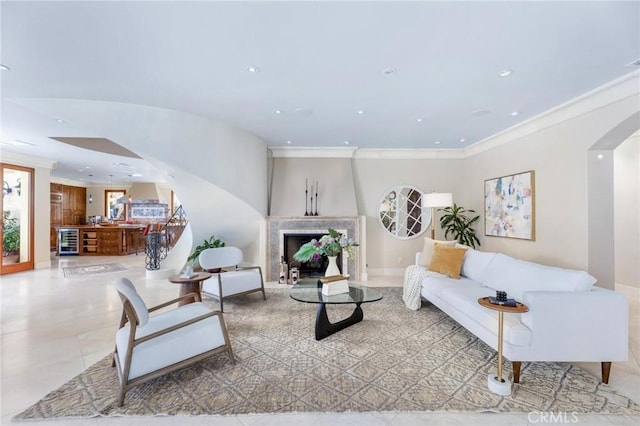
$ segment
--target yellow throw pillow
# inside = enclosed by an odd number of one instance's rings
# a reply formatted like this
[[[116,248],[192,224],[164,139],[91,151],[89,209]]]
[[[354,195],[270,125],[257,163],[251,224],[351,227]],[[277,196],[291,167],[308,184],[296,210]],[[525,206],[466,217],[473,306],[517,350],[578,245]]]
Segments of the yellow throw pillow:
[[[436,240],[426,237],[425,240],[423,249],[419,264],[423,266],[429,266],[431,261],[434,250],[435,244],[440,244],[445,246],[449,246],[453,247],[457,244],[457,240],[451,241],[444,241]]]
[[[428,269],[431,271],[437,272],[455,279],[459,279],[462,264],[464,256],[467,250],[462,248],[451,247],[440,244],[435,244],[433,255]]]

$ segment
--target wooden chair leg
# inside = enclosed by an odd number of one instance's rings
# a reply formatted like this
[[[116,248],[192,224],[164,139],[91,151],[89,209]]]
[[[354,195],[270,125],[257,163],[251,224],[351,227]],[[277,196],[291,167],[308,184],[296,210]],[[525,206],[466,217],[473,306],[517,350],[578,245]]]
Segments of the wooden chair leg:
[[[519,383],[520,378],[521,362],[519,361],[512,361],[513,377],[513,382],[515,383]]]
[[[602,381],[604,384],[608,384],[610,374],[611,366],[612,362],[603,362],[601,363]]]

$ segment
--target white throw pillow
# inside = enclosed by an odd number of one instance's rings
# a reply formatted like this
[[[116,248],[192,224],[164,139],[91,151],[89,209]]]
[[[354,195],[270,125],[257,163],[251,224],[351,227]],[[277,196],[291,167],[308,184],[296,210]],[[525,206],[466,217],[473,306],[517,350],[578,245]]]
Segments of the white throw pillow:
[[[478,283],[483,284],[485,280],[485,275],[490,264],[496,256],[496,253],[490,252],[483,252],[472,249],[468,249],[463,260],[461,275],[462,275]]]
[[[457,241],[434,240],[430,238],[426,237],[425,240],[421,257],[420,258],[419,264],[423,266],[429,266],[434,251],[434,247],[436,243],[451,247],[455,247]]]
[[[486,272],[484,285],[497,290],[507,291],[509,297],[521,300],[525,291],[588,291],[597,280],[585,271],[574,270],[548,266],[517,259],[498,253],[488,267]]]

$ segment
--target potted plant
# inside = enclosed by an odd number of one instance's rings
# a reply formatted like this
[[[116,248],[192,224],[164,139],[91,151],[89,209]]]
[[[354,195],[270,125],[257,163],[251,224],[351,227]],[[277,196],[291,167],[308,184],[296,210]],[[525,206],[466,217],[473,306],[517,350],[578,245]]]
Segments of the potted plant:
[[[467,215],[476,211],[472,210],[467,210],[460,206],[454,203],[454,206],[443,208],[437,210],[444,212],[444,214],[440,219],[440,224],[445,233],[444,232],[445,240],[451,233],[459,243],[474,248],[481,245],[479,239],[477,238],[475,229],[473,229],[473,225],[479,220],[480,216],[468,217]]]
[[[10,218],[10,211],[3,211],[3,222],[2,226],[3,234],[3,245],[2,254],[3,258],[10,257],[16,257],[15,261],[18,261],[20,246],[20,227],[17,218]]]
[[[216,235],[212,235],[208,240],[205,239],[202,244],[196,246],[191,254],[187,259],[187,262],[192,262],[197,265],[197,259],[201,252],[209,248],[214,248],[223,247],[227,244],[222,240],[214,236]]]

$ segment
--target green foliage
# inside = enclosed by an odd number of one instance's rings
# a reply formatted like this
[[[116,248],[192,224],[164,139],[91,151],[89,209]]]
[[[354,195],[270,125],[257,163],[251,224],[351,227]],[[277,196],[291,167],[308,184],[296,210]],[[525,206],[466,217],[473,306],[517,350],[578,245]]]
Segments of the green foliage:
[[[440,224],[445,233],[445,240],[451,233],[459,243],[474,248],[481,245],[479,239],[477,238],[475,229],[473,229],[474,224],[479,220],[480,216],[468,217],[467,215],[476,211],[472,210],[467,210],[460,206],[458,206],[454,203],[453,207],[448,207],[437,210],[445,213],[440,219]]]
[[[10,211],[6,210],[8,211],[3,211],[3,222],[2,226],[3,236],[3,255],[15,253],[19,252],[20,248],[20,227],[17,218],[10,218]]]
[[[360,245],[353,240],[349,239],[332,228],[328,228],[328,235],[323,235],[319,240],[313,239],[309,242],[302,245],[298,251],[294,254],[293,258],[298,261],[302,262],[306,262],[310,260],[318,260],[323,256],[336,256],[345,250],[349,258],[353,259],[355,252],[355,247]]]
[[[216,235],[212,235],[208,240],[206,240],[201,244],[195,247],[191,255],[187,259],[187,261],[192,261],[196,260],[201,252],[209,248],[214,248],[223,247],[227,244],[222,240],[214,236]]]

